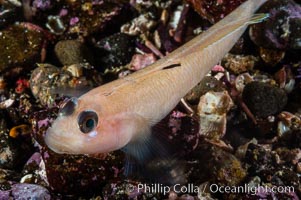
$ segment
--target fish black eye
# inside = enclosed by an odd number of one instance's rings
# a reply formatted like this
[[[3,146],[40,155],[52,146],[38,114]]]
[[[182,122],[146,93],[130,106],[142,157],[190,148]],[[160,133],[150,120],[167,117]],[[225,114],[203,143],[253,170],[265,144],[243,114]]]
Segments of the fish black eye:
[[[82,133],[88,133],[92,131],[97,125],[98,121],[98,117],[96,113],[93,111],[84,111],[80,113],[78,117],[78,124],[79,128]]]
[[[66,116],[70,115],[74,112],[76,107],[78,103],[78,102],[77,98],[73,97],[74,98],[71,98],[64,102],[63,103],[61,106],[60,110],[59,111],[59,115],[62,116]]]

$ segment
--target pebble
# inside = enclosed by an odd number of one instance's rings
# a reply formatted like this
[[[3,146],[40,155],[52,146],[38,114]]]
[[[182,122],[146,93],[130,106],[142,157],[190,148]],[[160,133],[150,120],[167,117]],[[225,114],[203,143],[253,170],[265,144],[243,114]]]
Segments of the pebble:
[[[285,92],[281,89],[266,83],[263,83],[255,81],[254,82],[248,83],[245,87],[242,94],[243,100],[254,115],[264,118],[278,113],[279,112],[284,108],[287,102],[287,96]]]
[[[207,76],[203,78],[200,83],[191,90],[184,98],[190,103],[195,105],[199,103],[200,97],[210,91],[216,92],[220,92],[224,90],[224,86],[223,86],[222,82],[211,76]]]
[[[30,79],[30,86],[32,93],[43,105],[47,105],[51,106],[55,101],[56,98],[64,96],[74,97],[78,97],[85,93],[94,87],[98,86],[102,84],[102,78],[100,73],[99,73],[88,64],[83,64],[83,63],[66,66],[63,68],[59,68],[50,64],[39,64],[39,67],[38,67],[32,71]]]
[[[191,170],[191,174],[188,175],[191,176],[191,181],[195,181],[195,183],[201,183],[209,180],[213,183],[216,183],[221,186],[231,186],[239,184],[246,176],[246,170],[242,166],[241,162],[233,155],[230,153],[225,151],[218,147],[205,142],[200,142],[197,149],[190,155],[187,159],[191,161],[188,165]],[[197,162],[193,162],[194,159],[199,161]],[[195,180],[193,179],[198,178]]]
[[[266,49],[262,47],[260,47],[259,51],[261,59],[267,64],[271,66],[274,66],[280,62],[285,56],[285,51],[276,50],[272,49]]]
[[[249,170],[250,176],[253,176],[262,171],[270,171],[270,174],[277,167],[275,164],[274,154],[272,154],[270,149],[266,148],[263,146],[252,143],[250,143],[247,148],[247,149],[244,160],[245,160],[247,164],[250,164]]]
[[[2,50],[0,52],[0,72],[7,69],[20,65],[30,67],[32,67],[32,64],[40,61],[41,57],[40,55],[42,46],[45,38],[42,32],[37,30],[30,30],[26,28],[21,24],[15,24],[5,29],[0,31],[0,45]]]
[[[123,33],[118,33],[105,38],[104,38],[98,42],[97,43],[96,48],[97,46],[96,58],[98,62],[102,69],[103,70],[107,68],[118,67],[127,64],[131,61],[132,57],[134,54],[134,43],[132,37],[129,36]]]
[[[55,45],[55,49],[54,50],[56,55],[58,59],[62,65],[66,66],[74,64],[89,62],[89,63],[93,63],[93,55],[91,51],[81,42],[77,40],[61,40]]]
[[[130,68],[132,70],[137,71],[146,67],[152,64],[157,60],[154,54],[152,53],[148,53],[150,54],[135,54],[132,58],[129,69]]]
[[[235,74],[241,74],[241,73],[253,70],[253,69],[255,65],[258,61],[259,60],[257,57],[250,55],[245,56],[241,55],[227,54],[223,59],[223,67],[224,65],[226,69],[234,73]]]
[[[52,104],[54,100],[54,98],[50,92],[51,87],[54,86],[55,79],[54,81],[53,76],[55,76],[59,73],[60,69],[55,66],[48,64],[42,64],[44,65],[39,65],[39,67],[33,70],[31,74],[30,81],[30,85],[31,91],[35,98],[39,99],[40,101],[43,105]]]

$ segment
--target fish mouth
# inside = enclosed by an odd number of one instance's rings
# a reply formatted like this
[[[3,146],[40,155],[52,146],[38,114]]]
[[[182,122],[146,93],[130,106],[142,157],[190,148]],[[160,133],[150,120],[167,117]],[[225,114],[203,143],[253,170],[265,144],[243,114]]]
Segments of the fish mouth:
[[[67,139],[60,136],[59,137],[57,133],[55,133],[52,127],[51,127],[47,129],[44,139],[45,143],[49,149],[50,149],[56,153],[61,154],[75,154],[72,150],[68,144],[67,146],[68,142],[70,144]]]

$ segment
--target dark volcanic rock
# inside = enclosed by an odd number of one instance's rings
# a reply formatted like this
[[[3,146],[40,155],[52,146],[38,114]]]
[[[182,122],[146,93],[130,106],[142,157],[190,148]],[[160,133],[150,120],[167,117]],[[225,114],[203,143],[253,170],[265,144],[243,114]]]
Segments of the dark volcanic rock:
[[[43,158],[45,161],[47,177],[48,182],[51,189],[59,193],[66,195],[88,196],[88,197],[96,194],[100,194],[102,187],[107,181],[121,176],[122,178],[123,175],[121,170],[124,160],[123,156],[117,153],[110,154],[103,159],[92,158],[85,156],[76,156],[64,155],[56,154],[50,151],[45,149],[43,154]]]
[[[203,183],[202,182],[210,180],[214,183],[220,185],[224,185],[231,186],[239,184],[246,176],[246,170],[242,167],[241,163],[234,155],[206,142],[202,142],[194,152],[189,156],[188,160],[192,161],[188,165],[191,169],[190,179],[198,183]],[[198,162],[193,162],[194,158]]]
[[[97,46],[96,59],[98,59],[98,62],[102,69],[121,66],[126,64],[130,62],[132,57],[134,53],[134,43],[132,37],[122,33],[118,33],[103,39],[97,43]]]
[[[260,145],[252,144],[253,143],[249,144],[247,149],[245,159],[246,163],[250,164],[249,171],[249,175],[254,176],[252,175],[256,175],[261,172],[267,170],[274,170],[276,166],[273,166],[274,162],[273,156],[271,152]]]
[[[262,117],[264,118],[270,115],[276,114],[277,113],[281,111],[285,106],[287,102],[287,96],[284,90],[268,84],[259,82],[251,82],[245,86],[242,96],[244,101],[251,111],[258,117]]]

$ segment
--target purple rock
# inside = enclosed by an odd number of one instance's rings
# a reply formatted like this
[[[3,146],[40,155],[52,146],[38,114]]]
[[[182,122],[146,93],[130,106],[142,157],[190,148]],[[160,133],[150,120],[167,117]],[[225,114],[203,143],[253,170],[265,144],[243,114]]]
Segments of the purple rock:
[[[40,153],[39,152],[35,152],[29,159],[26,164],[27,165],[33,163],[34,163],[38,165],[40,164],[42,158]]]
[[[0,200],[14,199],[14,200],[33,199],[37,199],[50,200],[51,198],[51,196],[48,190],[45,188],[41,186],[33,184],[19,183],[17,184],[12,185],[10,190],[2,191],[0,191]]]
[[[5,200],[9,199],[10,195],[10,191],[4,191],[0,190],[0,200]]]
[[[50,0],[35,0],[33,1],[33,5],[36,9],[37,8],[43,11],[50,9],[52,7],[51,2]]]
[[[78,17],[74,17],[70,19],[70,25],[73,26],[79,22],[79,18]]]
[[[59,11],[59,16],[62,17],[67,15],[68,14],[68,10],[63,8],[64,9],[61,9],[60,13]]]
[[[33,184],[29,184],[23,183],[25,184],[16,184],[12,186],[12,189],[11,194],[15,200],[20,199],[39,199],[50,200],[51,198],[51,197],[48,190],[45,188],[41,186]]]

